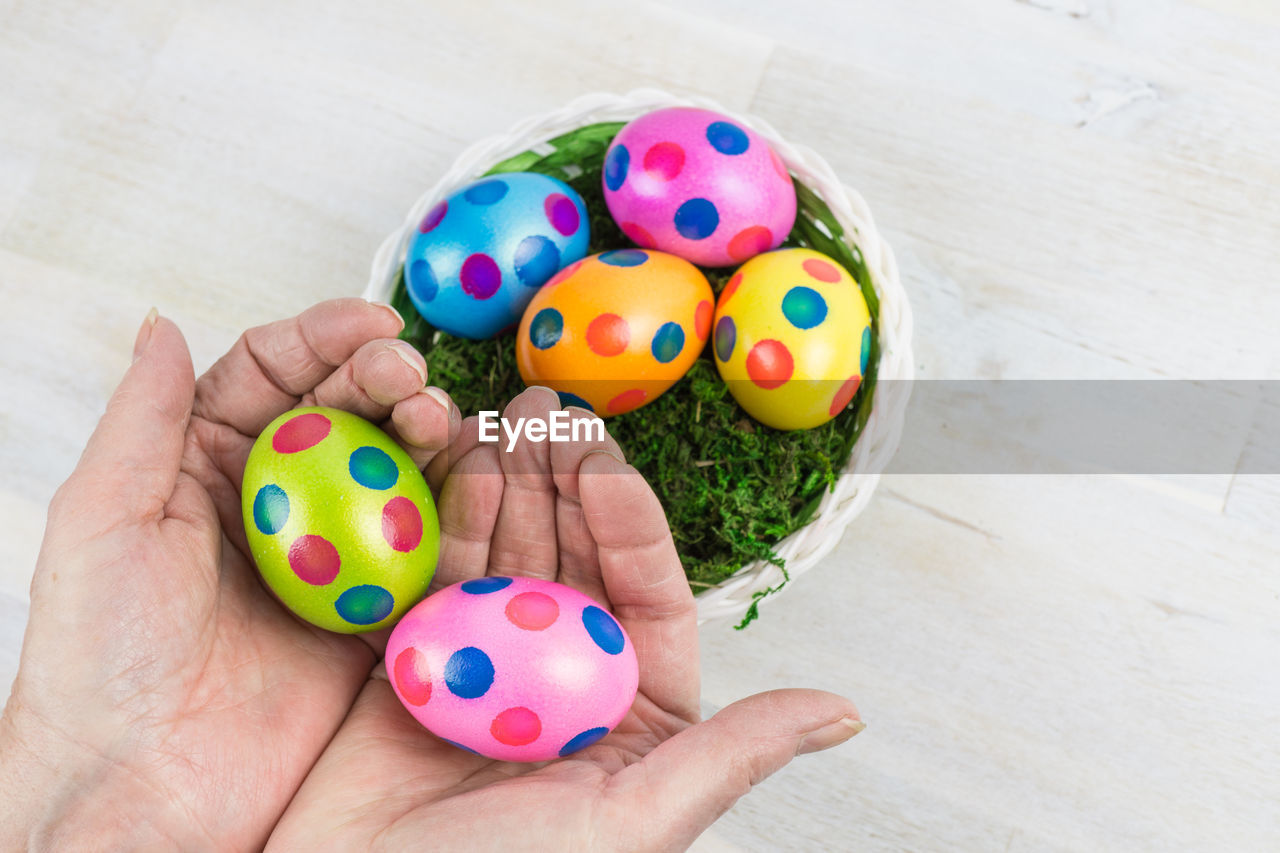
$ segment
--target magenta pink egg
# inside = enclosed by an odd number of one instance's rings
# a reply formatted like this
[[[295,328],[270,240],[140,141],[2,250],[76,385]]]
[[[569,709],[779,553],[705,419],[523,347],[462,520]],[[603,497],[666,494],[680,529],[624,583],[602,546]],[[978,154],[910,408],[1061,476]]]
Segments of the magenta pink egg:
[[[628,123],[619,131],[606,154],[603,178],[604,195],[611,214],[623,232],[641,247],[670,252],[702,266],[738,265],[756,254],[778,247],[789,234],[796,216],[796,192],[783,162],[759,134],[742,124],[713,111],[693,108],[669,108],[651,112]]]
[[[449,586],[423,600],[405,615],[389,637],[385,659],[388,677],[402,703],[423,726],[451,744],[498,760],[530,762],[565,756],[600,740],[622,720],[634,700],[638,683],[638,665],[633,645],[618,621],[588,596],[561,584],[543,580],[494,576],[470,580]]]

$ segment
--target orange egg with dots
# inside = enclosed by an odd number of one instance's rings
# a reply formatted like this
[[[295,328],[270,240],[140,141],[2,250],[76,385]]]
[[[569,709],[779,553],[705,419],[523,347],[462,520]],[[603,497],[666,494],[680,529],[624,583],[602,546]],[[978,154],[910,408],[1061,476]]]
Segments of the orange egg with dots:
[[[848,271],[832,258],[810,249],[792,248],[758,254],[733,274],[718,298],[713,327],[714,362],[737,402],[756,420],[775,429],[789,430],[815,428],[837,416],[853,402],[865,374],[872,346],[871,318],[862,291]]]
[[[518,368],[526,385],[544,385],[558,392],[563,406],[578,405],[604,417],[630,412],[653,401],[685,375],[705,346],[714,320],[714,295],[704,275],[691,263],[673,255],[645,249],[622,249],[590,256],[566,268],[540,289],[525,311],[517,335],[516,351]]]

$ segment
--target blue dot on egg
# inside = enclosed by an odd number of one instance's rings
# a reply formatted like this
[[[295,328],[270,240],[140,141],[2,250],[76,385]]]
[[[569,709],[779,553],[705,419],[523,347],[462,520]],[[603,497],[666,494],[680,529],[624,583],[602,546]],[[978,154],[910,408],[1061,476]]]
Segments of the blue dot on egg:
[[[542,308],[534,317],[530,324],[530,339],[534,346],[541,350],[546,350],[553,346],[559,341],[563,331],[563,318],[559,311],[553,308]]]
[[[589,402],[577,395],[567,392],[557,392],[561,407],[566,408],[573,405],[594,413],[594,408]]]
[[[273,483],[260,488],[255,498],[253,506],[253,515],[256,527],[264,534],[273,535],[281,530],[287,522],[290,510],[289,500],[283,489]]]
[[[571,738],[559,751],[559,756],[563,757],[582,749],[595,743],[608,734],[609,729],[605,727],[596,727],[584,731]]]
[[[478,751],[461,743],[445,738],[439,738],[445,743],[473,754],[480,755]]]
[[[514,258],[514,266],[517,277],[522,283],[531,287],[540,287],[560,269],[560,251],[551,239],[540,235],[531,235],[523,239],[517,247]]]
[[[661,363],[669,363],[679,355],[683,348],[685,340],[685,334],[680,324],[673,322],[666,322],[658,329],[651,342],[651,351],[654,358]]]
[[[806,286],[794,286],[786,293],[782,301],[782,311],[787,320],[794,326],[800,329],[809,329],[820,325],[828,314],[827,303],[816,290]]]
[[[590,637],[602,650],[611,655],[616,655],[622,652],[625,645],[625,637],[621,628],[613,617],[607,612],[597,606],[587,606],[582,613],[582,621]]]
[[[470,594],[477,595],[492,593],[504,589],[512,583],[512,579],[508,577],[482,577],[463,582],[460,587],[462,591]]]
[[[674,225],[681,236],[691,240],[698,240],[707,238],[715,231],[719,223],[719,216],[714,204],[709,200],[702,198],[692,198],[680,205],[674,216]]]
[[[429,263],[424,259],[417,259],[410,264],[408,272],[408,287],[411,295],[424,302],[429,302],[435,298],[438,292],[438,284]]]
[[[373,625],[385,619],[393,611],[394,599],[390,592],[382,587],[375,585],[359,585],[346,590],[335,602],[335,607],[339,615],[347,622],[358,625]]]
[[[444,676],[447,687],[453,694],[462,698],[477,698],[483,696],[488,690],[494,681],[494,670],[491,659],[486,653],[476,647],[465,647],[453,653],[446,664]]]
[[[374,490],[386,490],[397,482],[399,474],[396,464],[384,450],[370,446],[359,447],[352,453],[349,460],[349,470],[353,479],[361,485]]]
[[[870,327],[864,327],[861,343],[860,364],[860,373],[865,376],[871,349],[871,331]]]
[[[604,177],[606,187],[611,191],[617,191],[624,183],[629,169],[630,157],[628,149],[623,145],[614,145],[608,152],[604,166]]]
[[[727,362],[731,357],[736,341],[736,327],[731,317],[723,316],[717,323],[714,334],[716,355],[721,362]]]
[[[508,186],[506,182],[496,179],[489,179],[475,184],[464,191],[464,198],[472,204],[485,206],[494,204],[503,198],[508,193]]]
[[[645,251],[637,249],[620,249],[603,252],[598,259],[605,264],[617,267],[634,267],[644,264],[649,258]]]
[[[720,153],[728,155],[738,155],[747,151],[749,146],[749,139],[744,131],[732,123],[721,121],[710,123],[705,134],[709,142]]]

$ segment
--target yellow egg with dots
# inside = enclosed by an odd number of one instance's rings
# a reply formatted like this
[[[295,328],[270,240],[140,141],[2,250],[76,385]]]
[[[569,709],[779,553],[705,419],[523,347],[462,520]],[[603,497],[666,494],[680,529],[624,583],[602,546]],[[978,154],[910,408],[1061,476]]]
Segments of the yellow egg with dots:
[[[809,429],[830,421],[852,402],[865,373],[872,343],[871,317],[860,287],[847,270],[830,257],[808,248],[790,248],[759,254],[737,270],[718,297],[714,327],[715,364],[737,402],[757,421],[780,430]]]

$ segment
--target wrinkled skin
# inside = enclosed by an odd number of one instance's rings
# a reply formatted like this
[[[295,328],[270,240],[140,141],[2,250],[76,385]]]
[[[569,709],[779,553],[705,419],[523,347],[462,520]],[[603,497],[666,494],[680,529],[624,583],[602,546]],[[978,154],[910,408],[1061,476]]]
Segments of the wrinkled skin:
[[[484,444],[440,389],[428,388],[422,356],[393,339],[403,323],[386,305],[335,299],[288,320],[251,330],[197,382],[180,332],[170,321],[149,317],[138,336],[134,360],[72,475],[53,500],[32,587],[31,611],[18,675],[0,725],[0,848],[330,849],[385,847],[396,849],[664,849],[684,847],[755,783],[797,754],[840,743],[862,728],[849,701],[820,691],[788,690],[751,697],[700,723],[695,609],[657,499],[613,443],[521,444],[510,454]],[[495,763],[448,746],[420,727],[398,703],[379,662],[386,634],[334,635],[297,620],[263,590],[248,555],[240,513],[239,481],[254,438],[274,417],[297,405],[337,406],[381,423],[424,468],[439,494],[443,540],[435,587],[488,573],[537,575],[573,585],[611,609],[633,637],[641,665],[640,695],[618,730],[575,756],[542,766]],[[542,415],[558,405],[552,392],[531,388],[509,404],[512,415]]]

